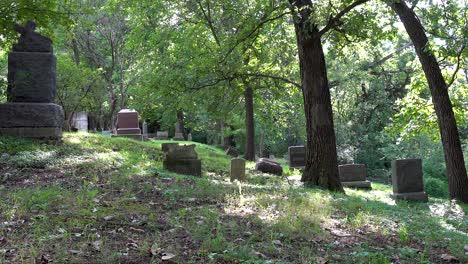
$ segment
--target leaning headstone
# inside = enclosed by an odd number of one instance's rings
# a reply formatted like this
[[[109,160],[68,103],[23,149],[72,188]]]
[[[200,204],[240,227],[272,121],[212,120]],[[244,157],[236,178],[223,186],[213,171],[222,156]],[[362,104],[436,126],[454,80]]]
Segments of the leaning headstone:
[[[163,144],[162,148],[165,153],[165,158],[163,164],[164,169],[177,173],[182,174],[198,176],[201,176],[201,161],[198,156],[195,150],[195,144],[189,145],[179,145],[176,143],[166,143],[168,144]]]
[[[49,139],[60,139],[62,136],[62,128],[64,120],[64,115],[62,107],[54,103],[56,92],[56,58],[53,54],[52,42],[49,38],[34,32],[36,26],[34,21],[28,21],[25,26],[16,25],[15,30],[21,34],[18,43],[13,45],[13,50],[8,57],[8,72],[7,103],[0,104],[0,135],[11,135],[21,137]]]
[[[246,177],[245,170],[245,159],[239,158],[233,158],[232,160],[231,158],[230,171],[230,180],[231,182],[237,180],[241,181],[245,181]]]
[[[161,140],[167,140],[169,136],[168,135],[168,131],[157,131],[156,135],[156,139]]]
[[[338,166],[340,179],[341,180],[342,186],[346,187],[357,188],[367,189],[371,189],[371,183],[367,179],[367,169],[365,164],[347,164]]]
[[[428,201],[428,197],[424,190],[423,178],[422,165],[422,159],[402,159],[392,161],[392,175],[393,193],[392,197],[396,200],[407,200],[424,201]]]
[[[255,169],[264,173],[269,173],[281,176],[283,171],[281,165],[278,163],[274,161],[264,158],[260,158],[256,163],[255,165]]]
[[[185,140],[183,134],[184,133],[180,133],[176,132],[174,138],[173,136],[173,140],[177,140],[181,141]]]
[[[289,166],[291,168],[303,168],[305,167],[306,155],[305,146],[292,146],[288,148]]]
[[[142,136],[140,127],[139,126],[139,120],[138,112],[134,110],[127,109],[123,109],[118,112],[117,117],[117,132],[115,136],[126,137],[133,138],[138,140],[142,140]]]

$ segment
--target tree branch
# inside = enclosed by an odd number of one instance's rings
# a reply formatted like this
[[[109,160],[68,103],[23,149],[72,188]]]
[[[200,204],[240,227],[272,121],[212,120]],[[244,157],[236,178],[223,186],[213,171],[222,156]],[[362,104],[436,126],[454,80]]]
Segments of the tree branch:
[[[340,21],[341,18],[348,13],[353,9],[358,6],[367,2],[371,0],[357,0],[350,5],[346,7],[335,16],[329,19],[329,20],[326,26],[318,32],[318,35],[321,36],[330,30],[334,28],[335,28],[341,24]]]

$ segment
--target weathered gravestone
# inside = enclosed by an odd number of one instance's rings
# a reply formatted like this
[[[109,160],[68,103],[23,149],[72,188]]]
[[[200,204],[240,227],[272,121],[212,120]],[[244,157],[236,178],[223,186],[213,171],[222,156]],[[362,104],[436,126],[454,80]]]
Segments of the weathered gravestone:
[[[78,131],[88,131],[88,114],[85,112],[77,112],[73,114],[71,125],[73,129],[74,128]]]
[[[424,190],[423,178],[422,165],[422,159],[402,159],[392,161],[392,175],[393,193],[392,197],[396,200],[403,200],[428,201],[428,197]]]
[[[281,176],[283,172],[281,165],[275,161],[264,158],[260,158],[256,163],[255,165],[255,169],[264,173],[269,173]]]
[[[303,168],[305,167],[306,155],[305,146],[292,146],[288,148],[289,166],[291,168]]]
[[[25,26],[16,25],[15,30],[21,34],[18,43],[13,45],[13,50],[8,57],[8,72],[7,103],[0,104],[0,134],[31,138],[58,139],[62,137],[62,127],[64,120],[64,116],[62,107],[55,104],[56,86],[56,58],[53,54],[52,41],[46,37],[34,32],[36,24],[32,21],[28,21]]]
[[[371,189],[371,183],[367,179],[367,170],[365,164],[347,164],[338,166],[340,179],[341,180],[342,186],[356,188]]]
[[[192,134],[190,133],[188,133],[187,138],[188,141],[192,141]]]
[[[168,143],[162,145],[162,148],[165,153],[165,158],[163,164],[164,169],[177,173],[197,176],[201,176],[201,161],[198,156],[195,150],[195,144],[189,145],[179,145],[176,143]]]
[[[168,131],[157,131],[156,136],[155,138],[159,140],[167,140],[169,136],[168,135]]]
[[[236,181],[234,180],[244,181],[246,180],[245,167],[245,159],[239,158],[233,158],[232,160],[231,158],[230,171],[230,181]]]
[[[138,112],[134,110],[127,109],[123,109],[118,112],[117,117],[117,132],[115,136],[133,138],[138,140],[142,140],[142,136],[140,127],[139,126],[139,120]]]

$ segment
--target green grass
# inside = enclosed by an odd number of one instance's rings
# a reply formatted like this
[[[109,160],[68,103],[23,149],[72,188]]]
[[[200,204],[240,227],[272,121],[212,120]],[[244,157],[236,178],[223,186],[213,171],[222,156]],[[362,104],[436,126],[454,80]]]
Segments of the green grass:
[[[168,172],[162,168],[162,141],[141,142],[123,138],[111,138],[96,134],[65,134],[62,144],[48,144],[41,141],[0,137],[0,207],[0,263],[30,263],[48,259],[60,263],[159,263],[164,253],[176,254],[171,261],[178,263],[318,263],[325,261],[329,263],[390,263],[396,259],[403,263],[441,263],[440,255],[447,254],[458,258],[460,262],[468,262],[464,246],[468,244],[468,207],[445,200],[442,195],[430,198],[429,203],[395,202],[390,198],[391,189],[388,185],[373,183],[373,191],[346,189],[346,194],[333,193],[317,188],[305,188],[297,185],[298,171],[285,169],[286,173],[295,184],[290,184],[282,177],[254,172],[254,163],[247,163],[247,183],[230,183],[228,174],[230,158],[220,149],[196,143],[196,150],[202,160],[203,177],[186,176]]]

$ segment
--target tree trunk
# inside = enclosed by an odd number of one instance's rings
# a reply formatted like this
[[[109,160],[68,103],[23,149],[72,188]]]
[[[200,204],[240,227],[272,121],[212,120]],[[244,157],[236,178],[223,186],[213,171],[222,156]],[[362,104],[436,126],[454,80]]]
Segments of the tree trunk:
[[[429,85],[436,114],[438,118],[438,123],[445,156],[447,174],[449,185],[449,191],[451,199],[456,199],[468,204],[468,179],[456,122],[448,93],[447,86],[442,74],[438,63],[433,53],[428,45],[428,39],[421,23],[414,11],[408,7],[404,0],[399,0],[392,3],[391,7],[397,13],[414,45],[417,54]]]
[[[301,16],[295,17],[294,21],[299,54],[300,66],[306,123],[307,140],[306,145],[306,165],[301,180],[307,185],[317,185],[335,191],[343,191],[339,177],[335,136],[330,92],[326,69],[325,59],[319,31],[316,25],[311,24],[312,4],[309,0],[290,2],[301,10]]]
[[[247,85],[244,92],[245,101],[246,115],[245,121],[246,131],[246,138],[245,155],[244,155],[246,160],[255,161],[255,143],[254,138],[255,140],[254,123],[254,118],[253,95],[253,91],[251,87]]]

